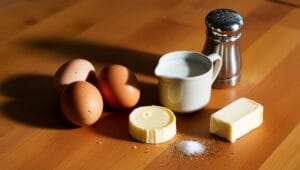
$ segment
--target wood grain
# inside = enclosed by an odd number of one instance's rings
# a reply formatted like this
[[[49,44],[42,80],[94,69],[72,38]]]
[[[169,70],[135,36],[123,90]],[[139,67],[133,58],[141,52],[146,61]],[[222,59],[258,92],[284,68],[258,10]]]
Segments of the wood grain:
[[[223,1],[195,0],[178,1],[174,0],[121,1],[87,0],[83,1],[73,0],[46,0],[42,1],[30,0],[20,0],[10,1],[0,1],[0,82],[1,86],[0,97],[0,169],[175,169],[257,169],[261,166],[265,169],[299,169],[299,142],[296,142],[299,135],[299,116],[300,72],[299,65],[300,41],[299,4],[296,0],[284,1],[265,1],[257,0],[241,2],[234,0]],[[135,72],[140,82],[142,93],[139,105],[149,105],[158,104],[157,81],[153,74],[153,69],[161,55],[172,50],[192,50],[201,51],[205,41],[205,31],[204,18],[209,11],[216,8],[231,8],[241,13],[245,21],[245,25],[242,31],[241,44],[243,61],[242,80],[236,87],[225,89],[213,89],[211,100],[207,107],[190,115],[177,115],[177,126],[178,132],[175,138],[169,142],[157,145],[144,144],[135,141],[128,135],[128,115],[130,111],[120,111],[106,110],[100,120],[91,127],[79,128],[75,127],[62,117],[57,98],[52,89],[52,76],[61,64],[73,58],[85,58],[93,62],[98,72],[104,65],[116,63],[125,65]],[[232,144],[208,133],[209,118],[212,113],[239,97],[248,97],[262,103],[265,109],[263,125]],[[200,157],[185,157],[175,151],[174,144],[184,139],[192,139],[206,141],[213,141],[214,153]]]
[[[298,142],[298,138],[300,134],[300,124],[298,124],[286,138],[276,149],[271,155],[263,164],[260,168],[261,169],[296,169],[300,167],[300,143]]]

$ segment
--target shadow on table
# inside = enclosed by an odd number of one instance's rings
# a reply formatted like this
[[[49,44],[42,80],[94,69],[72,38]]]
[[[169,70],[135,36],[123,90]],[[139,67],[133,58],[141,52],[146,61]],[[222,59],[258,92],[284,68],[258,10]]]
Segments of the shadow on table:
[[[212,138],[220,140],[221,139],[209,133],[209,128],[210,118],[211,114],[212,114],[218,110],[218,109],[206,107],[198,111],[192,113],[186,114],[176,114],[177,122],[177,131],[179,132],[185,136],[190,136],[199,137]]]
[[[127,66],[130,69],[135,72],[144,74],[149,75],[153,75],[155,65],[156,65],[160,55],[152,54],[145,52],[109,45],[89,41],[81,40],[71,40],[59,38],[39,38],[31,39],[27,38],[20,41],[17,44],[24,48],[31,49],[39,50],[51,53],[55,53],[71,59],[74,58],[83,58],[87,59],[93,63],[110,64],[119,64]]]
[[[3,110],[2,114],[7,117],[18,122],[26,124],[31,126],[35,126],[43,128],[64,129],[76,128],[70,123],[64,119],[60,111],[58,102],[57,97],[52,86],[52,77],[48,75],[24,74],[13,77],[5,81],[1,84],[1,94],[11,99],[7,102],[2,104],[1,107]]]
[[[128,116],[130,112],[131,111],[124,111],[120,112],[111,110],[109,111],[106,110],[101,117],[100,120],[95,123],[92,127],[92,128],[95,132],[108,137],[120,140],[133,141],[135,141],[130,137],[129,133],[128,126]]]

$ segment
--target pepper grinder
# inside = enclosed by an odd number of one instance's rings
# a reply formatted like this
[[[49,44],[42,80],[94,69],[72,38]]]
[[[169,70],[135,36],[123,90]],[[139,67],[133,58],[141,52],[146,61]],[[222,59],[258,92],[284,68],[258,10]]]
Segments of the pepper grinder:
[[[205,45],[203,51],[204,54],[208,55],[212,53],[217,53],[223,58],[223,63],[219,74],[213,85],[214,88],[225,88],[235,86],[239,82],[241,75],[240,76],[241,66],[241,58],[239,46],[239,39],[241,35],[241,29],[243,25],[243,19],[240,14],[230,9],[215,9],[209,13],[206,17],[205,21],[207,28],[206,34],[207,34]]]

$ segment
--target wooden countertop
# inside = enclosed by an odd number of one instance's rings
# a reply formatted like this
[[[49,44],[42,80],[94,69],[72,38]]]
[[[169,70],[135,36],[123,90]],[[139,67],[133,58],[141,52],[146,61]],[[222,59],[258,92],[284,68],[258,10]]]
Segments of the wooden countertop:
[[[183,1],[171,0],[149,0],[145,1],[135,0],[126,1],[118,0],[107,1],[101,0],[45,0],[41,1],[29,0],[20,0],[10,1],[0,1],[0,81],[1,85],[0,100],[0,169],[176,169],[258,169],[299,169],[300,165],[299,154],[300,150],[299,145],[300,67],[300,2],[295,0],[285,1],[268,0],[264,1],[211,1],[187,0]],[[176,138],[167,143],[155,145],[138,143],[128,136],[128,112],[105,111],[100,121],[93,126],[84,128],[76,128],[66,121],[61,115],[57,101],[51,85],[53,74],[67,60],[75,58],[85,58],[93,62],[98,71],[105,65],[115,63],[126,65],[136,73],[141,85],[142,95],[139,105],[158,104],[157,81],[153,74],[153,68],[161,55],[167,52],[180,49],[202,51],[205,39],[204,17],[213,8],[231,8],[241,13],[244,18],[245,25],[242,33],[241,44],[243,63],[241,82],[233,88],[212,91],[211,101],[206,108],[190,115],[177,115],[178,132]],[[208,133],[209,115],[238,97],[247,97],[255,100],[265,106],[264,125],[232,144],[227,142]],[[213,141],[211,147],[216,152],[200,157],[186,157],[174,152],[174,144],[183,139],[191,139],[207,141]]]

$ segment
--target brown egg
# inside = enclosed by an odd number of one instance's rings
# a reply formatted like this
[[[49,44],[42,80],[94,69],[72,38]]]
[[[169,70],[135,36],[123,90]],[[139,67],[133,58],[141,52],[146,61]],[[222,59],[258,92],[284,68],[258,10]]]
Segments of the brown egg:
[[[103,102],[102,97],[99,91],[95,86],[90,83],[83,81],[79,81],[71,84],[65,87],[61,95],[60,100],[61,109],[64,115],[68,120],[74,124],[79,126],[83,126],[90,125],[96,122],[100,117],[102,113],[103,109]]]
[[[76,81],[86,81],[90,82],[94,84],[96,81],[96,75],[94,66],[88,61],[84,59],[75,59],[67,62],[60,67],[55,74],[54,80],[54,84],[55,88],[58,93],[58,94],[62,91],[63,87],[72,83]]]
[[[124,66],[120,65],[111,65],[106,67],[101,71],[100,76],[98,79],[98,86],[103,96],[104,101],[111,107],[117,109],[126,109],[131,108],[136,105],[139,100],[140,96],[140,90],[138,84],[137,78],[136,78],[134,73]]]

